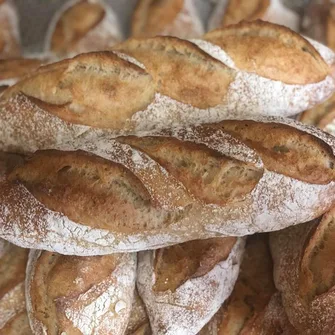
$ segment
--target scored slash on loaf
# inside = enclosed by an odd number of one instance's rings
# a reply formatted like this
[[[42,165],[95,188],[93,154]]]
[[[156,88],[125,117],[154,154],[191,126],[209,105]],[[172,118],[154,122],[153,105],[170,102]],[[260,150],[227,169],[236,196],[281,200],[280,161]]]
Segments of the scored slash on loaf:
[[[236,281],[244,249],[244,238],[217,238],[200,241],[194,241],[154,251],[139,252],[139,257],[137,287],[146,306],[153,334],[164,334],[169,335],[180,334],[189,335],[198,333],[229,296]]]
[[[42,67],[3,92],[0,99],[0,150],[30,152],[40,149],[55,148],[63,141],[74,139],[92,128],[102,128],[115,136],[133,134],[146,130],[193,123],[215,122],[231,117],[239,117],[243,115],[271,115],[290,116],[307,109],[329,97],[335,90],[334,80],[331,76],[330,66],[334,63],[335,57],[333,52],[317,43],[312,44],[287,28],[265,22],[258,21],[234,25],[208,33],[202,40],[187,41],[171,37],[158,37],[147,39],[131,39],[115,47],[114,51],[82,54],[76,57]]]
[[[113,139],[102,133],[87,133],[57,150],[38,151],[28,160],[14,168],[3,181],[0,190],[0,236],[24,247],[45,249],[66,254],[93,255],[158,248],[190,240],[222,236],[241,236],[258,232],[276,230],[313,219],[325,212],[334,204],[334,150],[335,146],[333,137],[315,128],[306,126],[292,120],[270,117],[257,119],[227,120],[220,123],[177,128],[159,132],[148,132],[139,136],[126,136]]]

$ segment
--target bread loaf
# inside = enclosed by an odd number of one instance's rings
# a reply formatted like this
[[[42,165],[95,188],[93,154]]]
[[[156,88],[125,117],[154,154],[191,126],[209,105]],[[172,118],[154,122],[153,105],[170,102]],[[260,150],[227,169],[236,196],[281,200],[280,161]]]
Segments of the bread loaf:
[[[25,294],[24,284],[25,280],[25,271],[28,258],[28,254],[29,250],[20,248],[1,239],[0,240],[0,335],[32,335],[29,324],[26,311]]]
[[[175,0],[171,1],[163,0],[138,0],[132,17],[131,26],[131,35],[134,37],[152,37],[158,35],[167,35],[176,36],[182,38],[192,38],[199,37],[205,33],[204,23],[203,23],[198,12],[195,0]]]
[[[10,59],[6,59],[0,60],[0,85],[3,86],[5,85],[8,86],[15,84],[19,80],[23,78],[31,73],[48,60],[44,60],[35,58],[12,58]]]
[[[219,308],[222,303],[230,295],[237,277],[244,247],[244,240],[240,238],[218,238],[200,241],[194,241],[154,251],[143,252],[139,254],[137,287],[147,309],[153,334],[176,334],[195,335],[206,324]]]
[[[136,263],[136,256],[132,254],[120,254],[92,257],[77,257],[65,256],[54,253],[39,251],[31,251],[27,269],[27,308],[31,326],[35,334],[94,334],[98,335],[113,334],[124,334],[130,314],[135,283]]]
[[[273,280],[273,267],[272,260],[268,243],[268,235],[262,234],[248,237],[246,245],[245,251],[238,278],[231,295],[211,320],[201,331],[198,335],[217,335],[221,334],[238,335],[284,334],[285,331],[293,328],[288,321],[282,306],[280,294],[276,291]]]
[[[245,20],[250,21],[259,19],[286,26],[298,32],[299,16],[294,12],[283,5],[281,0],[217,0],[213,12],[209,20],[209,29],[213,29],[224,26],[238,23]]]
[[[103,50],[124,39],[123,34],[118,18],[112,9],[102,1],[98,0],[73,0],[66,2],[64,6],[55,15],[50,24],[46,40],[46,51],[51,53],[61,58],[68,56],[90,51]]]
[[[20,44],[19,27],[18,18],[17,14],[16,9],[13,4],[10,0],[4,0],[0,2],[0,59],[20,56],[21,52]]]
[[[334,203],[334,138],[319,130],[288,119],[264,118],[262,122],[249,120],[227,120],[220,123],[155,132],[143,133],[140,137],[131,136],[112,139],[100,134],[87,133],[63,147],[63,151],[41,151],[35,154],[21,166],[16,167],[2,184],[0,190],[0,237],[24,247],[39,248],[66,254],[93,255],[158,248],[195,239],[200,239],[218,236],[241,236],[257,232],[277,230],[315,218],[327,211]]]
[[[334,248],[333,240],[334,230],[334,209],[324,215],[320,222],[316,220],[293,227],[271,234],[270,242],[272,254],[274,261],[274,276],[276,287],[281,293],[284,307],[291,322],[300,334],[333,334],[335,331],[335,315],[334,311],[335,301],[334,281],[335,275]]]
[[[288,116],[305,110],[327,98],[335,90],[335,84],[329,73],[329,67],[309,42],[285,28],[267,23],[246,23],[210,33],[205,37],[208,41],[195,41],[200,47],[193,43],[170,37],[160,37],[143,40],[131,40],[117,47],[114,52],[90,53],[42,67],[33,74],[4,91],[0,100],[0,150],[29,152],[45,148],[54,148],[59,142],[73,139],[93,128],[104,128],[116,135],[135,134],[139,131],[193,123],[216,122],[224,119],[248,114],[255,115],[267,114]],[[332,63],[334,57],[329,57],[326,62]]]

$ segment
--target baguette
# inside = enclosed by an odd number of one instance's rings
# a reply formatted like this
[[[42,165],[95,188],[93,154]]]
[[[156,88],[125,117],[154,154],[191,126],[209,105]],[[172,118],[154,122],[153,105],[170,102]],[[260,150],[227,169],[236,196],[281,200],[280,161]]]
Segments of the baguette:
[[[2,183],[0,190],[0,237],[24,247],[45,249],[65,254],[93,255],[154,249],[182,242],[219,236],[242,236],[256,232],[273,231],[316,218],[331,208],[335,201],[334,164],[334,138],[318,129],[308,127],[290,119],[262,118],[263,122],[248,120],[227,120],[220,123],[143,134],[139,137],[131,136],[112,139],[100,134],[94,137],[89,133],[63,147],[63,151],[50,150],[38,152],[20,166],[15,167]]]
[[[274,278],[277,289],[281,292],[283,304],[289,319],[293,326],[302,334],[333,334],[335,331],[335,316],[334,312],[335,300],[334,285],[335,269],[333,257],[334,253],[333,239],[334,229],[334,208],[322,217],[321,221],[316,220],[293,227],[271,234],[270,242],[272,254],[274,261]]]
[[[13,3],[9,0],[0,1],[0,59],[14,57],[20,57],[21,52],[18,17],[16,9]]]
[[[260,19],[289,27],[293,30],[298,31],[299,17],[296,13],[284,6],[280,0],[218,0],[215,5],[213,12],[210,17],[208,26],[210,30],[220,27],[238,23],[245,20],[250,21]]]
[[[244,240],[240,238],[217,238],[206,240],[189,242],[156,251],[147,251],[139,254],[137,287],[147,309],[153,335],[160,334],[177,334],[192,335],[197,334],[216,312],[225,299],[230,295],[237,277],[244,247]]]
[[[10,86],[14,84],[18,81],[34,71],[40,66],[48,60],[44,60],[35,58],[14,58],[6,59],[0,60],[0,86]]]
[[[269,247],[267,234],[248,236],[243,260],[241,266],[239,275],[231,295],[211,320],[201,331],[198,335],[217,335],[221,334],[234,335],[247,335],[295,334],[292,325],[288,322],[287,317],[281,304],[281,299],[280,294],[276,291],[273,280],[273,265]],[[284,332],[290,330],[289,334]]]
[[[81,53],[99,50],[103,50],[119,42],[124,39],[119,20],[113,10],[102,1],[98,0],[73,0],[65,3],[63,7],[54,16],[50,23],[46,39],[45,51],[50,52],[58,57],[62,58]]]
[[[207,34],[205,38],[213,43],[198,40],[193,43],[170,37],[160,37],[143,40],[131,40],[116,47],[114,52],[89,53],[42,67],[33,74],[4,91],[0,99],[0,150],[9,151],[32,152],[40,149],[53,148],[61,142],[71,140],[93,129],[99,128],[110,131],[113,136],[135,134],[141,131],[195,123],[215,122],[228,118],[239,117],[246,114],[257,115],[267,114],[289,116],[307,109],[327,98],[335,89],[334,81],[329,74],[329,67],[310,43],[288,29],[267,23],[256,22],[237,25]],[[226,52],[230,53],[231,59],[217,44],[226,44]],[[244,59],[244,54],[249,54],[251,61]],[[253,46],[246,52],[245,48],[249,45]],[[231,47],[232,38],[236,47]],[[244,38],[239,34],[250,35]]]
[[[138,0],[131,21],[131,36],[136,37],[152,37],[158,35],[167,35],[176,36],[182,38],[192,38],[199,37],[205,33],[204,26],[197,9],[195,0],[175,0],[171,1],[147,0]]]
[[[136,258],[134,254],[120,254],[92,257],[73,257],[35,250],[30,253],[28,262],[26,287],[27,297],[27,309],[30,322],[33,331],[35,335],[46,334],[90,334],[103,335],[108,334],[119,335],[124,334],[130,314],[135,283],[136,263]]]
[[[25,270],[28,258],[28,254],[29,250],[20,248],[0,239],[0,335],[32,335],[30,328],[26,311],[25,296],[24,286],[25,278]]]

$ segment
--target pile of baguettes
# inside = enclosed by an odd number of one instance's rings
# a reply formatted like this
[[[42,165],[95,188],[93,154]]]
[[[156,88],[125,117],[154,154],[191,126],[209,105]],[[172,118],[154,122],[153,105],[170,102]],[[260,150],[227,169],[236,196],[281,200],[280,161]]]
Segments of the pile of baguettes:
[[[214,335],[335,334],[335,329],[335,203],[335,138],[324,130],[282,116],[294,116],[306,109],[303,118],[315,120],[313,110],[335,93],[334,69],[335,53],[324,45],[307,39],[285,27],[260,21],[232,25],[212,31],[197,39],[184,40],[173,37],[132,38],[105,51],[85,53],[57,62],[50,59],[5,59],[0,62],[0,313],[0,334],[101,335]],[[0,35],[0,49],[4,58],[10,47],[10,33]]]

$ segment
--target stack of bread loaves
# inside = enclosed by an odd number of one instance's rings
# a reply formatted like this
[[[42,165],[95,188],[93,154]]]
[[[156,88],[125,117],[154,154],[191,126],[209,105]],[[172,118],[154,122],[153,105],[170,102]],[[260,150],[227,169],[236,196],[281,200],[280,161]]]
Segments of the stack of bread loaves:
[[[91,45],[86,33],[88,28],[104,26],[108,16],[95,1],[79,1],[68,5],[54,27],[51,47],[60,57],[75,52],[75,57],[56,62],[49,59],[6,59],[0,65],[0,144],[0,334],[101,335],[210,335],[335,334],[334,294],[335,262],[333,255],[335,188],[335,138],[320,129],[286,118],[321,103],[335,93],[335,82],[331,68],[335,62],[335,54],[325,46],[307,39],[285,27],[261,21],[244,22],[217,29],[191,41],[169,36],[130,39],[104,51],[83,53],[81,47]],[[149,22],[147,15],[158,10],[157,4],[142,1],[136,9]],[[94,14],[73,28],[75,6],[84,14]],[[174,6],[188,5],[192,2],[176,2]]]

